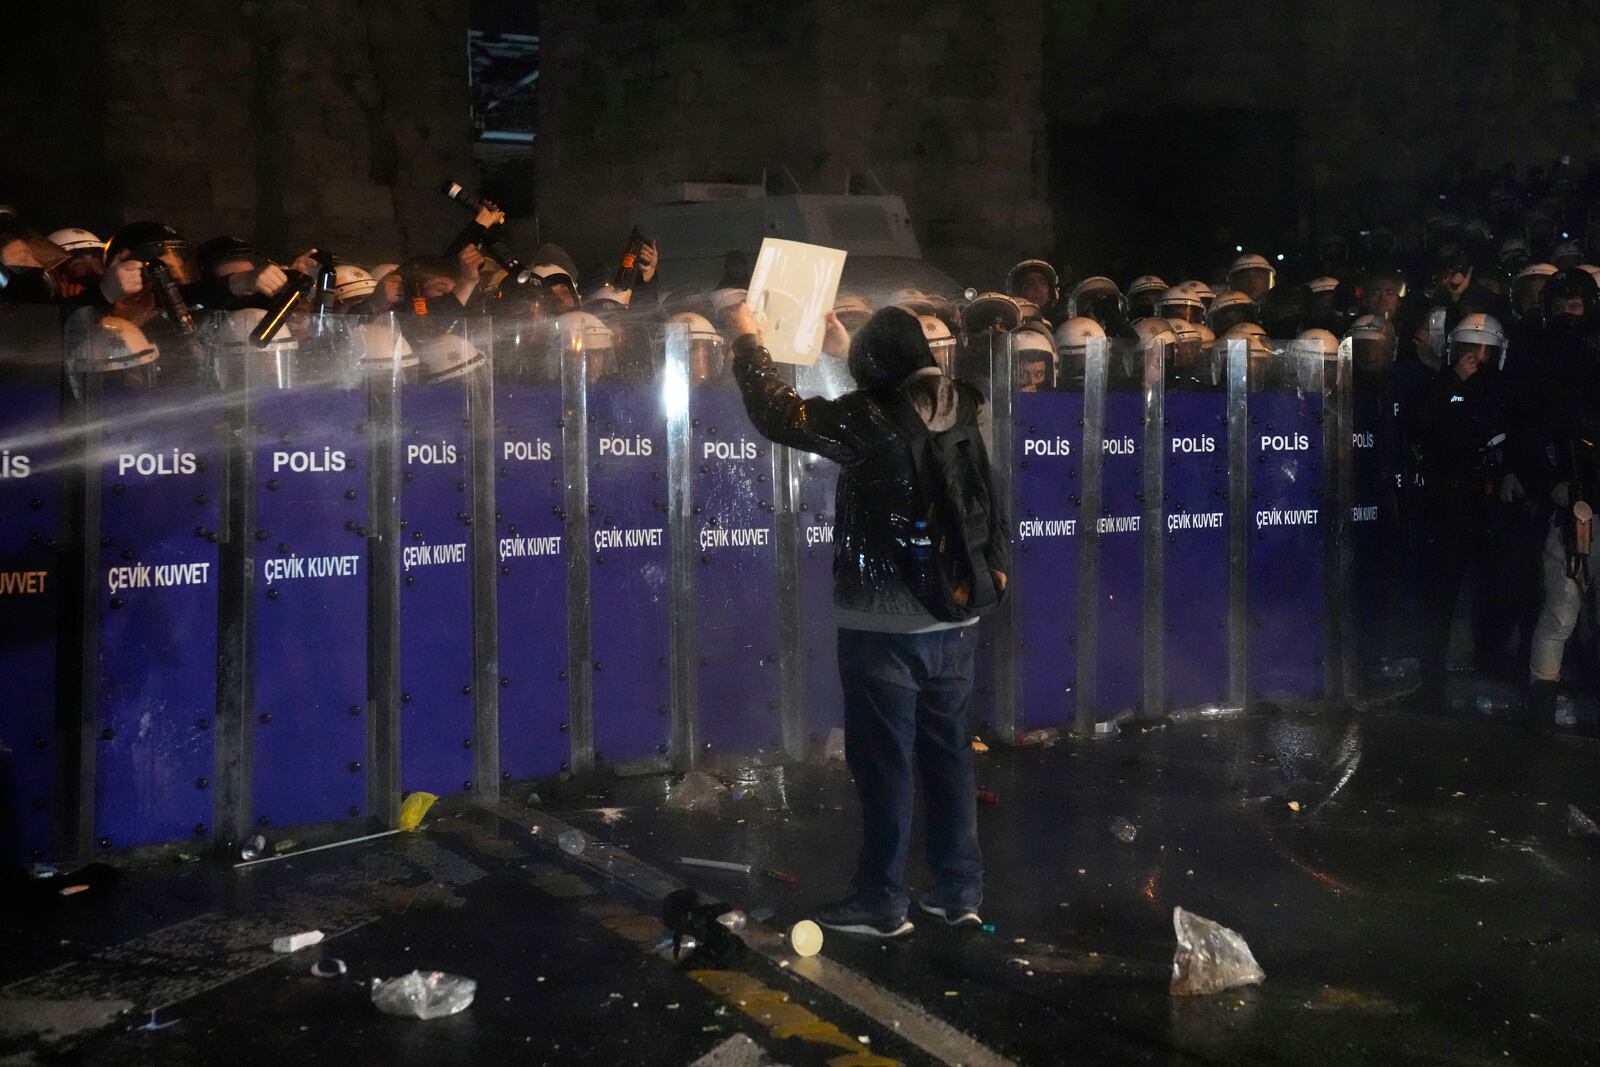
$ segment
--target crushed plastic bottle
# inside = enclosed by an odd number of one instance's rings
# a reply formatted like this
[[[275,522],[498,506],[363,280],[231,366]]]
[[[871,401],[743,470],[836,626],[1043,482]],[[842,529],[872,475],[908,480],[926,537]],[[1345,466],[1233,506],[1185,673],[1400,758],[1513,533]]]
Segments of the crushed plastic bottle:
[[[1600,836],[1600,828],[1593,819],[1575,805],[1569,804],[1567,810],[1567,831],[1569,835],[1575,837]]]
[[[569,829],[558,836],[558,844],[562,851],[570,855],[577,856],[584,853],[587,843],[587,839],[581,831],[576,829]]]
[[[746,913],[738,909],[733,909],[718,916],[716,921],[730,932],[735,934],[742,933],[747,925],[747,918]]]
[[[1138,834],[1138,826],[1122,816],[1114,816],[1109,822],[1108,827],[1110,834],[1123,844],[1133,844]]]
[[[476,982],[471,979],[442,972],[423,972],[416,970],[408,974],[387,980],[373,978],[371,989],[371,1000],[378,1009],[390,1015],[411,1016],[425,1020],[456,1014],[470,1006],[475,996]]]
[[[1177,940],[1170,991],[1174,996],[1208,995],[1241,985],[1259,984],[1265,976],[1244,939],[1237,932],[1175,906],[1173,920]]]

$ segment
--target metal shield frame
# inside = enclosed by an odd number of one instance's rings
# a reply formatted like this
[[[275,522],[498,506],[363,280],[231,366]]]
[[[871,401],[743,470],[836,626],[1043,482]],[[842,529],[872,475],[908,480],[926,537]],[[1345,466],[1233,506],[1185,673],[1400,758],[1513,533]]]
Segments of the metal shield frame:
[[[1082,446],[1083,455],[1080,516],[1080,533],[1083,539],[1079,550],[1077,604],[1078,619],[1077,664],[1077,699],[1074,712],[1076,733],[1081,736],[1093,736],[1095,723],[1093,694],[1097,692],[1097,622],[1099,591],[1099,554],[1100,536],[1098,522],[1102,512],[1104,416],[1109,350],[1109,340],[1100,338],[1089,340],[1085,356],[1084,401]]]

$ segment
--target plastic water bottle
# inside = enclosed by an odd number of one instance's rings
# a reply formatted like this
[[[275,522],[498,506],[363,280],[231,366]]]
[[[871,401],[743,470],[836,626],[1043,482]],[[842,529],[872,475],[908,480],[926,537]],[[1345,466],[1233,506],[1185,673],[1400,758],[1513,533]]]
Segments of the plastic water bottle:
[[[585,851],[586,845],[585,835],[577,829],[569,829],[558,836],[558,844],[562,851],[574,856],[580,855]]]

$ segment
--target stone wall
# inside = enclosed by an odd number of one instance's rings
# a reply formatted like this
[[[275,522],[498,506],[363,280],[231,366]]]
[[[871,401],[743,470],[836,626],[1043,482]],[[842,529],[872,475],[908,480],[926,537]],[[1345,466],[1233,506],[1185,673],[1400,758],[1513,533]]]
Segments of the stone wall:
[[[127,0],[59,5],[60,14],[23,4],[21,40],[30,44],[5,71],[9,101],[32,100],[32,107],[8,108],[0,130],[7,145],[38,146],[38,151],[7,152],[0,164],[0,200],[14,199],[44,226],[86,225],[108,231],[124,221],[142,218],[169,220],[196,240],[224,232],[257,239],[273,254],[288,255],[314,243],[359,260],[384,259],[444,244],[461,214],[435,191],[446,176],[475,180],[465,77],[467,0],[432,0],[423,6],[325,0]]]

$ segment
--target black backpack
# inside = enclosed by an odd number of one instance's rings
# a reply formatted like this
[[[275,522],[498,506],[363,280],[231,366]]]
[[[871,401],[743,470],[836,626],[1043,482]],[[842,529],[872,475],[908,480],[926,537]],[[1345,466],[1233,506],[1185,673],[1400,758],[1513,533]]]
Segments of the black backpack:
[[[906,518],[907,528],[896,532],[899,571],[909,589],[936,620],[950,622],[966,620],[994,609],[1005,595],[992,575],[990,534],[995,507],[989,461],[976,416],[976,403],[969,389],[961,389],[956,425],[942,432],[930,431],[908,396],[902,390],[882,391],[876,398],[907,444],[914,476],[913,514]]]

